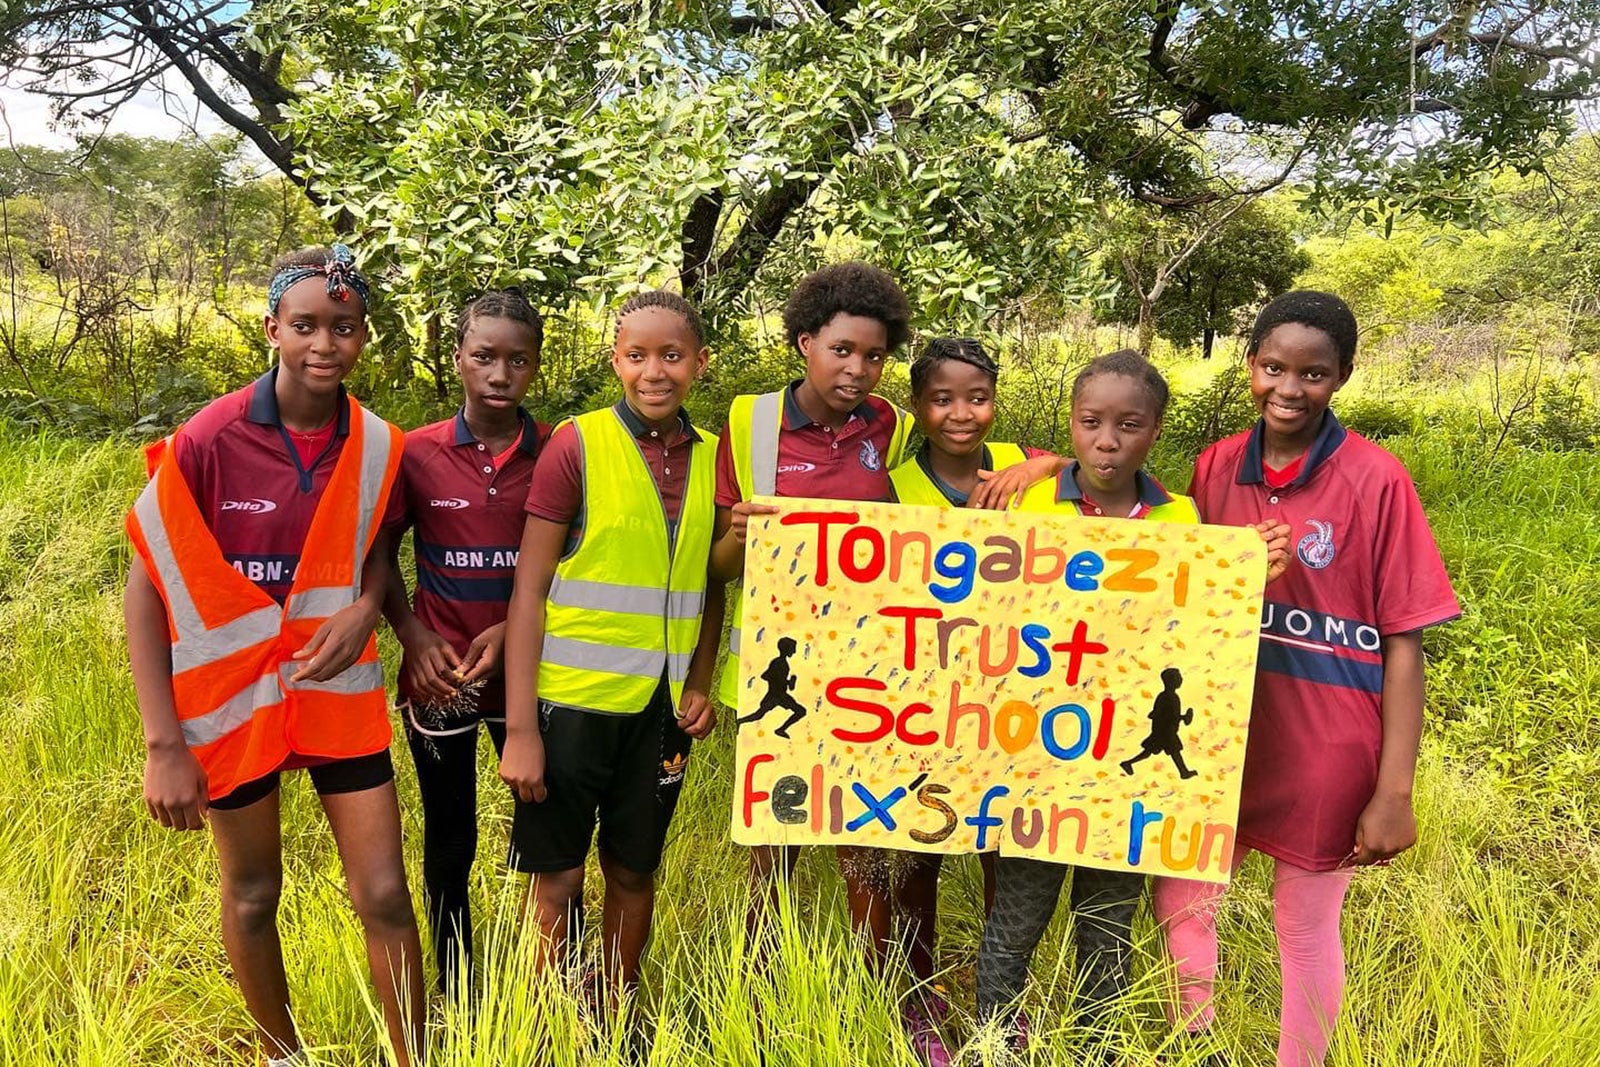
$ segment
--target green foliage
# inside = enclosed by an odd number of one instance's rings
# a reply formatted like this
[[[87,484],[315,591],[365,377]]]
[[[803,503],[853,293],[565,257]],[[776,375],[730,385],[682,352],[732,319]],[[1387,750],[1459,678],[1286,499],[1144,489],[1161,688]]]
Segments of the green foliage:
[[[1405,218],[1386,232],[1352,232],[1340,225],[1316,234],[1305,244],[1315,263],[1299,284],[1334,291],[1350,302],[1363,326],[1364,343],[1379,341],[1442,316],[1459,323],[1486,323],[1507,318],[1520,310],[1534,313],[1544,330],[1564,333],[1576,353],[1600,352],[1600,279],[1592,252],[1600,240],[1600,139],[1591,134],[1578,138],[1550,158],[1537,174],[1503,173],[1478,202],[1485,215],[1476,229],[1437,227],[1421,218]]]
[[[1223,437],[1250,427],[1258,417],[1248,389],[1248,373],[1242,361],[1227,363],[1202,391],[1190,394],[1175,391],[1163,422],[1162,435],[1153,453],[1155,464],[1166,470],[1190,460],[1205,446]],[[1176,484],[1186,484],[1186,471]]]
[[[1398,437],[1417,431],[1421,420],[1413,404],[1408,401],[1368,395],[1343,399],[1337,405],[1339,419],[1347,428],[1371,439]]]
[[[647,5],[488,0],[421,8],[391,0],[367,0],[333,9],[299,0],[271,0],[252,9],[253,47],[316,73],[288,110],[309,185],[334,215],[367,236],[367,255],[398,275],[407,331],[427,349],[438,345],[430,325],[473,288],[520,280],[548,306],[565,306],[575,293],[598,308],[631,289],[673,278],[739,343],[739,324],[777,303],[798,271],[838,254],[865,254],[903,277],[925,321],[964,330],[1043,292],[1093,299],[1105,286],[1087,256],[1094,207],[1130,200],[1179,212],[1247,197],[1240,176],[1298,175],[1312,206],[1469,215],[1480,176],[1499,167],[1533,167],[1568,127],[1564,101],[1585,91],[1593,73],[1586,64],[1538,57],[1588,38],[1596,0],[1563,3],[1509,26],[1497,9],[1442,23],[1399,0],[1334,11],[1301,0],[1129,8],[1064,0],[1032,5],[885,0],[804,7],[756,2]],[[1177,337],[1221,328],[1241,294],[1195,295]],[[1282,278],[1286,252],[1267,241],[1258,273]],[[1233,280],[1212,270],[1191,288],[1219,290]]]
[[[98,433],[125,427],[152,434],[168,429],[211,396],[249,380],[269,363],[261,328],[262,290],[273,258],[325,232],[298,188],[280,177],[257,178],[248,172],[238,139],[167,141],[114,136],[77,151],[21,148],[0,162],[0,273],[0,415],[20,424]]]
[[[1300,286],[1338,293],[1351,307],[1361,325],[1363,345],[1372,345],[1396,334],[1408,325],[1427,321],[1443,308],[1445,295],[1436,272],[1442,256],[1451,256],[1460,235],[1424,233],[1409,227],[1387,237],[1374,234],[1349,234],[1311,239],[1305,249],[1312,267],[1297,279]]]
[[[1213,218],[1215,211],[1186,216],[1165,216],[1146,211],[1127,210],[1115,220],[1102,253],[1102,270],[1118,285],[1113,299],[1098,310],[1106,321],[1145,325],[1180,349],[1203,341],[1203,355],[1209,358],[1215,336],[1232,334],[1248,327],[1247,316],[1268,299],[1290,288],[1298,274],[1311,265],[1311,258],[1295,244],[1282,214],[1258,202],[1220,209],[1225,217]]]
[[[1544,382],[1538,391],[1532,419],[1518,425],[1515,431],[1517,439],[1526,446],[1557,451],[1590,450],[1600,449],[1600,405],[1596,404],[1592,384],[1575,372]]]

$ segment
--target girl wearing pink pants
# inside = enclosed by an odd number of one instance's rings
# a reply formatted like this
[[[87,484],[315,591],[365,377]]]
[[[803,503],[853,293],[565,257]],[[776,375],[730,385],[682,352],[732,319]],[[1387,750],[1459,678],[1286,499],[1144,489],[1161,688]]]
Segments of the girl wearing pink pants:
[[[1274,858],[1274,912],[1283,984],[1277,1067],[1315,1067],[1323,1062],[1341,1002],[1345,969],[1338,921],[1353,867],[1386,863],[1416,841],[1411,792],[1423,716],[1424,672],[1420,631],[1459,616],[1459,609],[1413,484],[1401,463],[1383,449],[1344,429],[1327,407],[1353,371],[1357,332],[1354,316],[1340,298],[1326,293],[1295,290],[1271,301],[1256,320],[1247,349],[1251,394],[1262,417],[1254,428],[1211,445],[1199,458],[1189,492],[1207,522],[1243,526],[1270,520],[1290,523],[1294,556],[1286,573],[1269,586],[1263,605],[1261,646],[1241,796],[1235,864],[1252,849]],[[1154,908],[1176,968],[1179,988],[1178,1020],[1193,1032],[1212,1023],[1212,987],[1218,960],[1214,915],[1224,887],[1173,879],[1156,879]]]

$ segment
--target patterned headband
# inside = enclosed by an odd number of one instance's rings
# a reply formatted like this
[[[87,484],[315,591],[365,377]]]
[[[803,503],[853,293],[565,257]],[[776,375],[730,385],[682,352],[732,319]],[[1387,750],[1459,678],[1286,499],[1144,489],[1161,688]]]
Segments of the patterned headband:
[[[290,287],[307,278],[326,275],[327,281],[326,291],[328,295],[342,302],[348,301],[352,291],[361,299],[364,309],[370,307],[370,286],[355,266],[353,254],[347,245],[334,243],[326,262],[320,266],[298,265],[284,267],[275,274],[269,286],[268,297],[268,313],[275,316],[282,296]]]

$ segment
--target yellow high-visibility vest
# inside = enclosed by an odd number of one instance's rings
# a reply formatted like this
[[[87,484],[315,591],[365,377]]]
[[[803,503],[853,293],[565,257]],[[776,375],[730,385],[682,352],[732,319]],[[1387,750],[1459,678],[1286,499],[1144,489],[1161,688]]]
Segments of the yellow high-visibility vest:
[[[565,706],[606,713],[627,714],[643,712],[664,676],[677,706],[700,631],[714,518],[714,446],[701,441],[691,444],[687,483],[674,538],[670,535],[660,490],[632,434],[612,408],[580,414],[571,420],[578,434],[583,467],[584,521],[578,546],[557,565],[547,599],[545,633],[538,678],[539,698]]]
[[[785,389],[767,393],[735,396],[730,409],[728,423],[732,455],[743,499],[776,494],[779,436],[781,432]],[[719,687],[719,700],[728,707],[737,710],[739,694],[747,688],[748,680],[741,677],[739,666],[743,599],[742,580],[735,584],[728,602],[728,611],[732,624]],[[890,407],[896,421],[884,462],[890,471],[900,464],[913,419],[892,403]]]
[[[890,476],[898,502],[902,504],[944,507],[951,506],[949,500],[924,470],[915,455],[891,470]],[[1007,443],[986,443],[993,469],[999,471],[1026,460],[1026,454],[1020,445]]]
[[[1076,499],[1058,500],[1058,479],[1071,476],[1070,466],[1055,478],[1045,479],[1030,486],[1014,510],[1033,512],[1056,512],[1081,515]],[[1148,520],[1192,524],[1200,524],[1202,520],[1192,499],[1186,496],[1169,493],[1169,501],[1152,508],[1143,518]]]

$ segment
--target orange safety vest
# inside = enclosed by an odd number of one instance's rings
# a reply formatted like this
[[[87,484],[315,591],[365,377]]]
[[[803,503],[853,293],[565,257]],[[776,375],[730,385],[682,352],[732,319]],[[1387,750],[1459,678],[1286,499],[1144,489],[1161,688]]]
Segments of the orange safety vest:
[[[375,537],[398,471],[404,442],[402,432],[350,399],[349,435],[315,511],[288,599],[281,606],[227,562],[176,462],[175,434],[146,449],[150,480],[127,517],[127,531],[168,611],[174,701],[184,738],[205,771],[212,800],[281,768],[291,755],[347,759],[386,749],[391,739],[386,696],[375,638],[370,636],[358,661],[327,682],[289,681],[304,664],[291,658],[329,617],[359,597],[363,565]]]

